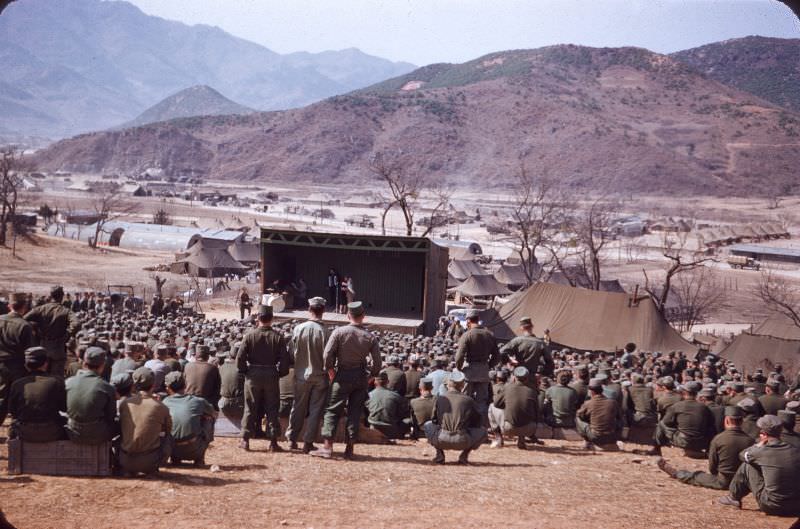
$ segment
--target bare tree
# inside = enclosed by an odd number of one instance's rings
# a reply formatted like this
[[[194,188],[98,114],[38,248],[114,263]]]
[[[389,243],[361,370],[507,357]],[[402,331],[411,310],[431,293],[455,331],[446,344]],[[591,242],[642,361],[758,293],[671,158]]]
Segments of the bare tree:
[[[104,228],[107,223],[138,211],[138,205],[135,203],[126,203],[116,191],[101,194],[96,200],[93,205],[93,209],[97,216],[97,220],[95,226],[95,232],[94,237],[90,238],[89,243],[90,247],[96,248],[99,242],[100,234],[104,232]]]
[[[653,284],[644,269],[645,284],[644,288],[654,301],[659,312],[664,315],[675,278],[681,274],[704,266],[708,263],[716,261],[714,257],[688,248],[689,237],[687,233],[666,233],[662,236],[660,252],[666,259],[666,266],[663,281],[659,284]]]
[[[22,151],[12,146],[0,148],[0,246],[6,246],[8,227],[15,217],[19,196],[23,182],[23,171],[28,169],[27,164],[23,157]]]
[[[761,274],[761,278],[756,288],[756,293],[765,304],[770,312],[782,315],[789,319],[795,325],[800,327],[800,289],[785,278],[778,275],[773,272],[764,270]]]
[[[445,186],[440,185],[436,185],[429,189],[434,201],[434,206],[431,211],[430,216],[425,224],[425,229],[420,237],[425,237],[432,233],[435,228],[442,226],[442,218],[445,225],[449,220],[449,211],[451,204],[452,191]]]
[[[512,223],[508,240],[512,241],[517,248],[516,252],[525,275],[528,286],[540,279],[544,272],[543,264],[538,261],[536,253],[541,248],[555,248],[553,235],[563,220],[563,208],[560,196],[553,180],[546,177],[537,177],[528,173],[525,167],[522,163],[518,172],[516,184],[514,188],[514,201],[510,215]],[[551,252],[551,258],[558,260],[558,252]]]
[[[708,267],[698,267],[675,276],[673,291],[675,296],[679,299],[680,308],[669,321],[681,332],[688,331],[695,325],[704,321],[712,313],[720,308],[726,302],[726,292],[718,278]]]
[[[588,288],[595,290],[600,290],[604,249],[613,238],[611,226],[616,217],[618,209],[616,202],[603,198],[599,198],[590,202],[584,207],[576,208],[577,212],[567,221],[570,229],[574,234],[576,249],[575,254],[577,266],[571,270],[565,265],[567,261],[563,259],[558,259],[558,265],[564,276],[582,276],[586,278]]]
[[[160,297],[162,297],[162,289],[167,280],[166,278],[162,278],[158,275],[155,275],[154,279],[155,285],[155,290],[156,294]]]
[[[420,170],[411,168],[410,160],[400,151],[393,152],[387,151],[382,151],[372,154],[369,163],[369,169],[381,181],[387,186],[389,192],[381,219],[382,229],[382,234],[386,234],[385,225],[385,220],[388,213],[393,207],[399,207],[403,215],[406,228],[406,236],[412,236],[414,227],[414,218],[416,202],[425,186],[425,180]]]

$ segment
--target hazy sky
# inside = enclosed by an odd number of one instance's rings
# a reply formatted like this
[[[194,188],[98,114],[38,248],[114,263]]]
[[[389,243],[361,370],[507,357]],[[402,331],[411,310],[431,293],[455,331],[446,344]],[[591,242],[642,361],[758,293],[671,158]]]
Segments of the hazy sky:
[[[129,0],[146,13],[191,24],[199,23],[217,26],[235,35],[261,44],[277,52],[318,51],[356,47],[368,53],[395,60],[404,60],[420,65],[436,62],[463,62],[493,51],[567,43],[600,46],[634,45],[665,53],[725,39],[754,35],[800,38],[800,22],[785,5],[771,0],[315,0]]]

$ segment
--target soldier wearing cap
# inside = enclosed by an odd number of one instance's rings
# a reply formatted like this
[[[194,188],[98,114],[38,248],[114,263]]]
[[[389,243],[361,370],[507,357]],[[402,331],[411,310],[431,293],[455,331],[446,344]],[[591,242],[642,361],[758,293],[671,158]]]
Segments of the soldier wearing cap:
[[[258,327],[248,332],[243,338],[239,348],[236,363],[239,370],[246,375],[244,390],[245,404],[244,409],[241,448],[249,451],[249,440],[258,430],[264,414],[267,419],[267,430],[266,435],[270,442],[268,450],[272,452],[279,452],[283,450],[278,444],[281,428],[279,420],[280,394],[279,379],[288,374],[291,363],[286,339],[283,334],[272,329],[273,311],[271,306],[261,304],[258,317]]]
[[[433,409],[435,401],[435,397],[433,394],[433,380],[427,377],[420,379],[419,386],[420,396],[411,400],[410,404],[412,424],[412,439],[418,439],[423,434],[422,427],[425,423],[431,420],[433,416]]]
[[[730,484],[728,496],[720,498],[718,502],[723,505],[741,508],[741,499],[752,492],[760,509],[767,514],[782,516],[800,516],[800,489],[797,485],[800,474],[800,450],[780,440],[783,424],[777,416],[765,415],[756,421],[760,431],[758,443],[742,452],[739,456],[743,463],[736,472]]]
[[[11,386],[9,394],[9,411],[13,419],[10,431],[10,438],[18,438],[26,442],[49,442],[65,439],[64,420],[61,413],[66,412],[66,391],[63,379],[47,373],[47,351],[41,347],[31,347],[25,351],[25,367],[29,372],[28,376],[17,379]]]
[[[370,427],[381,432],[390,440],[403,438],[410,428],[409,408],[405,397],[388,388],[389,380],[387,373],[382,370],[374,380],[375,388],[369,394],[366,404],[368,412],[367,421]]]
[[[68,419],[66,428],[70,439],[74,442],[85,444],[98,444],[109,441],[116,435],[116,417],[117,413],[116,392],[113,387],[101,377],[107,357],[106,352],[99,347],[91,346],[84,352],[83,368],[74,376],[66,380],[67,410]],[[48,350],[48,358],[52,354]]]
[[[162,402],[169,410],[172,422],[171,435],[172,439],[171,460],[172,464],[179,464],[185,460],[193,461],[195,466],[202,466],[206,463],[204,457],[209,444],[213,441],[214,425],[217,413],[212,405],[203,397],[185,393],[187,385],[184,374],[176,371],[168,374],[165,379],[165,383],[168,396]]]
[[[215,366],[209,363],[210,351],[208,347],[200,345],[196,348],[195,362],[189,362],[184,369],[185,382],[186,384],[185,393],[189,395],[193,395],[204,399],[216,409],[220,397],[221,379],[219,369]]]
[[[581,405],[589,398],[588,391],[588,384],[590,380],[590,375],[588,367],[585,365],[579,365],[574,369],[575,379],[568,385],[576,392],[578,404]]]
[[[39,345],[43,346],[48,352],[50,372],[57,376],[64,376],[66,361],[66,342],[79,330],[80,325],[74,313],[63,305],[64,290],[61,286],[51,288],[49,301],[32,309],[25,315],[25,319],[34,325],[35,335]]]
[[[553,358],[543,340],[536,337],[533,332],[533,324],[530,317],[522,317],[520,321],[521,335],[514,338],[501,349],[501,354],[505,354],[514,359],[516,365],[525,366],[531,375],[529,379],[529,385],[535,385],[535,376],[538,372],[545,376],[552,376],[554,368]]]
[[[155,375],[148,367],[141,367],[133,372],[132,379],[136,390],[134,394],[120,402],[120,426],[121,434],[120,441],[119,464],[124,475],[151,474],[158,472],[159,466],[163,466],[171,454],[172,440],[171,436],[172,421],[169,409],[162,403],[153,398],[152,392],[155,382]]]
[[[742,409],[745,414],[742,426],[743,431],[751,437],[755,442],[759,437],[760,430],[757,423],[760,407],[757,401],[753,398],[748,397],[737,401],[736,405]]]
[[[683,400],[668,407],[663,419],[659,422],[654,435],[655,447],[647,454],[652,455],[660,455],[662,446],[672,446],[689,450],[704,451],[708,448],[710,441],[715,434],[715,425],[713,416],[707,407],[696,400],[697,394],[702,387],[699,382],[691,381],[683,385],[682,390]]]
[[[739,456],[740,452],[751,446],[754,441],[740,429],[744,413],[738,406],[727,406],[724,410],[724,430],[713,438],[708,449],[708,472],[676,470],[661,457],[658,462],[658,467],[672,477],[688,484],[719,490],[726,490],[741,463]]]
[[[573,388],[568,385],[570,381],[570,372],[567,370],[561,370],[556,375],[556,384],[551,386],[545,391],[544,402],[544,408],[545,422],[555,428],[574,428],[576,413],[580,405],[577,393]]]
[[[475,400],[481,415],[484,419],[484,425],[488,425],[489,387],[490,383],[488,375],[489,368],[495,366],[499,360],[499,352],[494,335],[480,324],[480,311],[472,309],[467,314],[468,331],[459,340],[455,360],[456,368],[463,373],[466,378],[465,392]]]
[[[675,392],[675,382],[672,376],[666,376],[659,379],[657,382],[658,395],[656,397],[657,408],[659,419],[663,419],[666,414],[667,409],[674,404],[682,400],[681,395]]]
[[[631,377],[631,385],[623,389],[623,409],[629,427],[649,432],[651,436],[658,421],[658,417],[657,406],[652,388],[644,383],[644,377],[638,373],[634,373]]]
[[[526,451],[525,437],[535,436],[538,413],[538,401],[537,392],[530,388],[527,384],[530,373],[526,367],[518,366],[513,371],[512,381],[506,385],[501,396],[495,400],[489,408],[489,416],[490,428],[495,434],[495,441],[491,446],[496,447],[503,447],[503,436],[517,436],[517,447]]]
[[[579,409],[576,416],[576,428],[578,432],[586,441],[585,448],[590,449],[596,444],[607,444],[616,442],[622,430],[622,420],[620,408],[616,400],[605,397],[603,393],[603,387],[601,381],[596,379],[590,379],[588,386],[590,397]]]
[[[705,405],[711,413],[714,419],[715,432],[718,434],[724,430],[724,407],[717,404],[715,399],[716,395],[713,385],[704,387],[698,394],[697,400]]]
[[[329,398],[323,421],[322,436],[324,440],[324,446],[310,454],[330,459],[339,419],[347,407],[347,431],[345,436],[346,446],[344,455],[345,459],[353,458],[353,444],[357,438],[362,409],[367,398],[368,383],[367,368],[372,376],[376,376],[381,370],[381,361],[378,339],[363,327],[365,312],[362,301],[348,303],[348,318],[351,324],[335,329],[327,342],[323,355],[325,366],[332,384]]]
[[[307,454],[316,449],[313,443],[319,431],[329,384],[323,357],[326,342],[330,334],[322,321],[327,301],[321,297],[315,297],[308,300],[309,319],[293,328],[290,346],[294,364],[294,398],[289,417],[289,426],[286,433],[291,449],[296,449],[301,430],[303,434],[303,452]]]
[[[781,433],[781,440],[794,447],[800,449],[800,435],[793,430],[796,423],[796,412],[785,410],[779,410],[777,414],[778,418],[783,422],[784,429]]]
[[[402,396],[405,396],[407,389],[405,373],[403,371],[400,367],[401,362],[399,358],[396,354],[392,354],[387,357],[386,364],[387,364],[383,371],[386,373],[388,382],[386,388],[395,392]]]
[[[111,370],[111,376],[130,371],[134,371],[143,365],[140,359],[144,349],[143,344],[135,342],[129,342],[125,344],[123,357],[116,360],[113,364]]]
[[[775,379],[770,379],[765,385],[765,394],[758,397],[758,401],[764,413],[764,414],[777,415],[778,411],[783,410],[789,400],[779,393],[780,387],[780,382]]]
[[[20,293],[16,293],[11,296],[10,312],[0,316],[0,425],[4,422],[8,409],[8,397],[11,386],[14,381],[26,375],[25,364],[25,351],[33,345],[33,335],[32,328],[23,317],[27,311],[28,305],[27,295]]]
[[[423,425],[423,429],[430,444],[436,448],[436,454],[433,461],[438,464],[445,464],[444,450],[460,450],[459,464],[470,464],[468,459],[470,452],[478,448],[487,439],[486,429],[482,426],[483,420],[479,409],[474,399],[464,392],[466,378],[462,372],[456,370],[450,374],[447,383],[448,391],[442,396],[437,397],[435,401],[432,420]]]

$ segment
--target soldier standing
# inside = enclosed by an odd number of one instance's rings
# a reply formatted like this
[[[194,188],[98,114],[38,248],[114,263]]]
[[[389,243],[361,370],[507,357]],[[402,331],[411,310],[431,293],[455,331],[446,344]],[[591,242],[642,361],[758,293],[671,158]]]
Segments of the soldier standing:
[[[494,335],[480,324],[480,311],[472,309],[468,312],[467,319],[469,330],[459,339],[457,352],[455,356],[456,368],[464,373],[466,381],[464,392],[474,399],[485,426],[488,425],[489,385],[489,367],[497,364],[499,359],[499,353]]]
[[[66,360],[66,343],[78,330],[80,325],[74,314],[70,309],[63,306],[64,291],[60,285],[51,289],[49,302],[34,308],[25,315],[25,319],[34,324],[37,337],[40,345],[48,351],[50,373],[60,377],[64,376]]]
[[[506,353],[515,359],[517,365],[523,366],[527,368],[531,375],[529,384],[535,384],[535,375],[540,373],[546,376],[553,376],[554,364],[551,354],[547,349],[543,340],[536,337],[533,333],[533,324],[531,318],[527,317],[520,318],[520,327],[523,334],[514,338],[502,348],[501,353]],[[542,360],[544,360],[544,367],[539,366]]]
[[[348,303],[348,317],[350,324],[336,329],[331,335],[324,350],[324,363],[332,383],[330,395],[323,422],[322,435],[325,445],[310,454],[329,459],[332,455],[332,450],[339,419],[347,407],[347,430],[345,439],[346,445],[344,459],[353,458],[353,445],[357,438],[362,413],[368,390],[367,367],[370,358],[369,372],[374,377],[381,371],[381,361],[378,339],[363,327],[365,312],[362,302]]]
[[[289,427],[287,431],[287,437],[290,442],[290,448],[296,449],[300,431],[303,430],[303,453],[309,453],[317,448],[312,444],[316,438],[324,409],[328,388],[328,380],[325,369],[323,355],[328,333],[322,322],[326,300],[320,297],[308,299],[310,319],[296,327],[293,331],[291,343],[294,362],[294,399],[289,418]]]
[[[25,366],[25,352],[32,344],[33,339],[31,327],[23,317],[27,309],[27,295],[15,292],[11,297],[10,312],[0,317],[0,424],[4,422],[8,409],[8,397],[11,386],[14,381],[26,375]]]
[[[282,334],[272,329],[273,311],[272,306],[262,305],[259,311],[257,328],[250,331],[243,337],[237,356],[236,364],[240,372],[245,373],[244,398],[245,402],[242,423],[242,440],[239,447],[249,451],[249,440],[257,430],[265,413],[267,420],[267,437],[270,441],[269,452],[279,452],[283,450],[277,443],[280,432],[279,412],[280,398],[279,379],[287,374],[290,366],[290,358],[286,341]]]

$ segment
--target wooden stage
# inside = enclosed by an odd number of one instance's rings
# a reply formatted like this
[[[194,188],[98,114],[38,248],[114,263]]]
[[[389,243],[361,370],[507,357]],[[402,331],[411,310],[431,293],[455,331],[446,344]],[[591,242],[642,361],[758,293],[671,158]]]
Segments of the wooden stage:
[[[381,316],[368,313],[367,314],[363,323],[369,328],[377,329],[390,332],[395,332],[415,335],[422,334],[423,320],[404,317]],[[310,314],[304,310],[288,310],[281,312],[275,313],[274,318],[276,322],[285,322],[291,320],[307,320]],[[347,324],[348,320],[346,314],[341,314],[333,312],[325,312],[323,316],[323,324],[340,326]]]

